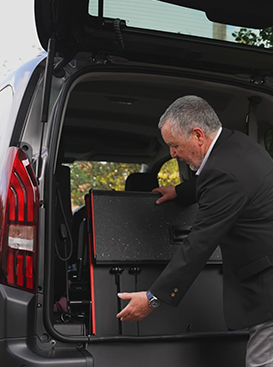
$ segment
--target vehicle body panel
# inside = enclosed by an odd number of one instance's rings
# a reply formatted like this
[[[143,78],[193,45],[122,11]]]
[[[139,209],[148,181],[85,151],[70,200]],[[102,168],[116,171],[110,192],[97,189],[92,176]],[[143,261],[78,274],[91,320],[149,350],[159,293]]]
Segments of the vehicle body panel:
[[[37,259],[37,289],[33,293],[0,283],[0,353],[4,366],[98,366],[147,366],[151,364],[196,367],[204,366],[243,367],[248,334],[246,330],[228,331],[223,316],[221,255],[217,251],[204,268],[179,306],[175,309],[163,305],[147,319],[140,322],[122,323],[115,316],[126,303],[117,299],[116,294],[121,291],[147,290],[160,273],[170,258],[163,257],[169,240],[171,248],[182,244],[184,236],[189,232],[196,207],[185,208],[178,201],[155,208],[156,194],[107,191],[101,193],[105,201],[94,206],[94,196],[101,194],[87,184],[78,187],[85,199],[85,205],[72,213],[70,169],[72,162],[106,162],[140,164],[143,172],[157,175],[163,163],[170,159],[169,150],[162,140],[157,124],[160,116],[171,102],[182,95],[197,94],[208,100],[216,110],[224,126],[245,132],[265,146],[264,134],[272,129],[273,87],[272,50],[178,34],[150,30],[127,26],[126,21],[104,18],[102,8],[98,17],[88,15],[88,1],[54,1],[35,0],[37,30],[43,48],[48,51],[24,66],[4,81],[0,95],[7,91],[7,107],[4,113],[1,135],[0,191],[1,199],[9,178],[5,173],[12,170],[6,163],[9,148],[22,150],[35,174],[39,191],[39,240]],[[164,1],[206,11],[211,19],[250,27],[270,26],[269,16],[272,5],[265,1],[265,7],[245,5],[243,14],[236,15],[232,10],[238,6],[234,1],[207,5],[197,0],[193,2],[185,1]],[[56,312],[56,290],[63,296],[69,307]],[[183,162],[179,162],[181,180],[189,180],[193,175]],[[2,224],[6,209],[0,201],[0,218]],[[181,216],[182,230],[174,217],[174,213]],[[165,225],[167,241],[163,243],[162,229]],[[138,218],[147,221],[137,227]],[[111,248],[113,237],[117,241]],[[132,212],[136,217],[129,221]],[[71,257],[66,256],[71,249]]]

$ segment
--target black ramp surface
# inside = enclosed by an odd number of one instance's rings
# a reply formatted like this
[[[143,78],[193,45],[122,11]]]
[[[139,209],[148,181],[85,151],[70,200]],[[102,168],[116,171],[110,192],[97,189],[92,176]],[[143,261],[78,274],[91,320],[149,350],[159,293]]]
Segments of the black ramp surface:
[[[93,203],[95,250],[95,259],[97,263],[102,262],[115,262],[119,261],[126,262],[164,262],[169,261],[175,252],[177,247],[182,243],[184,237],[189,233],[196,211],[196,206],[187,207],[183,207],[173,202],[166,202],[160,205],[155,204],[158,194],[152,193],[97,191],[93,191]]]

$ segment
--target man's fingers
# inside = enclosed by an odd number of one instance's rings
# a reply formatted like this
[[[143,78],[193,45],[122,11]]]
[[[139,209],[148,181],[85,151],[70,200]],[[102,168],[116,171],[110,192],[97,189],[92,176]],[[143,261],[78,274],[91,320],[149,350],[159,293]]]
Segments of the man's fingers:
[[[118,319],[119,317],[121,321],[136,321],[141,320],[146,317],[149,313],[151,313],[153,309],[149,306],[146,291],[142,291],[142,292],[123,293],[119,293],[118,295],[121,299],[130,301],[116,316]]]
[[[118,318],[120,318],[121,321],[125,321],[126,319],[127,314],[125,309],[124,309],[115,316]]]
[[[129,294],[131,293],[122,292],[124,293],[118,293],[117,296],[121,299],[130,299],[133,297]]]
[[[167,200],[168,199],[164,199],[164,197],[160,198],[156,201],[156,204],[160,204]]]
[[[121,312],[115,316],[120,319],[122,321],[138,321],[141,319],[136,317],[137,316],[132,316],[131,313],[127,313]]]
[[[136,311],[126,307],[115,316],[120,319],[122,321],[139,321],[145,318],[149,313],[153,311],[153,308],[146,309],[144,313],[141,309],[141,311],[137,312]]]
[[[151,191],[156,192],[157,192],[161,194],[162,196],[156,200],[156,204],[161,204],[166,201],[171,200],[172,200],[177,197],[176,191],[175,190],[175,186],[165,186],[157,188]]]
[[[130,304],[128,304],[125,308],[120,311],[116,316],[118,319],[119,317],[121,321],[125,321],[128,320],[133,321],[138,320],[131,317],[132,313],[132,312]]]
[[[116,315],[117,318],[120,318],[121,321],[125,321],[129,313],[128,314],[129,303],[123,310]],[[117,295],[120,299],[127,300],[131,300],[132,298],[132,293],[124,292],[122,293],[118,293]]]

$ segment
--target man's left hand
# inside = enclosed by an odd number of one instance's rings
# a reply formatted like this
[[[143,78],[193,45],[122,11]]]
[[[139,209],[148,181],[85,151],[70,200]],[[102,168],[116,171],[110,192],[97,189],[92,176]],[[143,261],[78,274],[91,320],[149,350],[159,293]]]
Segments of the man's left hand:
[[[120,293],[119,292],[118,297],[124,300],[128,300],[130,301],[124,309],[123,309],[118,313],[116,317],[121,319],[119,320],[123,321],[139,321],[143,319],[150,314],[153,310],[153,308],[149,306],[149,305],[147,297],[146,292],[135,292],[129,293],[123,292],[125,293]]]

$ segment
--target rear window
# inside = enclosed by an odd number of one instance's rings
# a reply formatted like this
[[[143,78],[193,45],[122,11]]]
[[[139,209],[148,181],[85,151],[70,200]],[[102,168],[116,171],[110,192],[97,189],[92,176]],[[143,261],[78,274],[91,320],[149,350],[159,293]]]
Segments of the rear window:
[[[77,161],[71,164],[67,164],[70,168],[71,182],[71,191],[72,209],[74,210],[85,203],[84,198],[85,194],[92,188],[96,190],[105,190],[124,191],[126,180],[130,174],[140,172],[142,172],[142,164],[135,164],[112,162],[99,162]],[[164,164],[158,173],[157,178],[159,186],[176,185],[180,183],[180,177],[178,164],[176,159],[171,159]]]
[[[125,189],[125,182],[127,177],[132,173],[141,171],[141,164],[132,164],[112,162],[99,162],[77,161],[69,165],[71,174],[71,192],[72,206],[73,210],[84,204],[84,196],[91,188],[97,190],[110,190],[121,191]]]
[[[182,34],[222,40],[234,42],[239,42],[233,34],[235,32],[239,33],[240,27],[233,26],[211,22],[203,11],[194,10],[180,6],[153,0],[140,0],[136,1],[130,0],[103,0],[103,9],[99,9],[98,0],[89,0],[89,14],[95,16],[102,15],[108,18],[119,18],[126,21],[127,26],[145,29],[163,31]],[[258,30],[251,30],[258,35]]]

